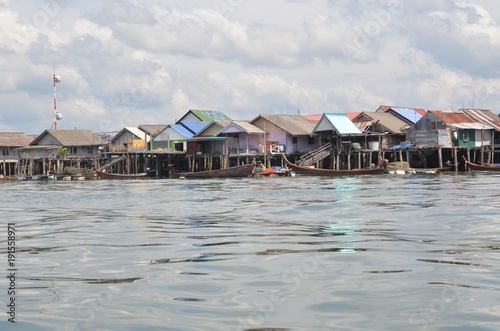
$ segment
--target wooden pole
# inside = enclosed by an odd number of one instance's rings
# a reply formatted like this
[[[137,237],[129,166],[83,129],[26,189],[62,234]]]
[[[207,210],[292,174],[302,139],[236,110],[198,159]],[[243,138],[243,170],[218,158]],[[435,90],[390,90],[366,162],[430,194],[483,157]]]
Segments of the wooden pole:
[[[458,169],[458,164],[457,149],[454,145],[453,149],[454,157],[454,165],[455,169]]]
[[[438,150],[439,166],[440,168],[443,167],[443,159],[442,152],[443,152],[441,147],[439,147]]]

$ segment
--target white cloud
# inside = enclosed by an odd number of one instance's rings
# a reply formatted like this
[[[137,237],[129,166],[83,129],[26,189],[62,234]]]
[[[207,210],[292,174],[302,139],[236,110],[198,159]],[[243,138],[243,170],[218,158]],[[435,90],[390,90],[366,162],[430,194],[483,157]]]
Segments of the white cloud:
[[[171,123],[191,108],[223,110],[234,119],[250,119],[261,113],[321,113],[325,111],[340,111],[344,112],[373,110],[383,103],[445,110],[469,103],[498,112],[500,89],[497,61],[500,56],[500,31],[496,3],[489,0],[466,0],[459,2],[439,0],[421,0],[409,3],[396,0],[385,2],[372,0],[346,1],[265,1],[179,2],[122,0],[108,4],[96,0],[44,2],[32,0],[24,2],[0,1],[0,63],[3,69],[0,74],[1,130],[40,132],[49,127],[52,119],[52,64],[64,79],[58,86],[58,103],[64,116],[58,127],[83,127],[102,131],[146,123]]]

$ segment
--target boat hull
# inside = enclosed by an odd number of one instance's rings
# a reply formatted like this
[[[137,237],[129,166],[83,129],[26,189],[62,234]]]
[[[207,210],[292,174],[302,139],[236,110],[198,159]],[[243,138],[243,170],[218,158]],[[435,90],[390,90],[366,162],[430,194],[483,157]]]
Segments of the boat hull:
[[[148,173],[128,174],[109,173],[100,171],[96,171],[97,175],[99,179],[142,179],[147,178]]]
[[[480,171],[500,171],[500,166],[492,165],[481,165],[473,163],[472,163],[469,161],[464,157],[463,158],[465,162],[465,163],[469,170]]]
[[[385,171],[385,169],[381,167],[373,168],[367,168],[348,170],[338,170],[328,169],[314,168],[302,166],[292,163],[284,157],[287,164],[296,174],[303,175],[326,176],[341,176],[364,175],[374,175],[383,174]]]
[[[190,172],[182,173],[182,177],[187,178],[228,178],[247,177],[252,176],[255,165],[253,164],[249,164],[247,165],[239,166],[222,169],[210,170],[211,171]]]

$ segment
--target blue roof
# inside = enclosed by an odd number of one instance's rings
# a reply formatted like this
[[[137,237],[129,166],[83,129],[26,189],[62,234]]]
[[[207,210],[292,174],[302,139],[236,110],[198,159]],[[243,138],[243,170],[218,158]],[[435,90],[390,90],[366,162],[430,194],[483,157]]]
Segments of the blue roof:
[[[415,123],[419,121],[423,116],[419,113],[412,109],[408,108],[391,108],[392,110],[409,121],[413,123]]]
[[[346,114],[340,113],[324,113],[323,115],[311,133],[311,135],[318,131],[329,131],[334,130],[337,134],[342,135],[361,135],[362,133],[356,125],[350,120]]]
[[[172,128],[175,130],[185,137],[187,138],[191,138],[195,135],[194,134],[181,124],[172,124],[168,126]]]
[[[181,121],[180,124],[187,128],[187,129],[195,135],[197,134],[205,128],[205,127],[210,124],[206,122],[199,122],[185,121]]]

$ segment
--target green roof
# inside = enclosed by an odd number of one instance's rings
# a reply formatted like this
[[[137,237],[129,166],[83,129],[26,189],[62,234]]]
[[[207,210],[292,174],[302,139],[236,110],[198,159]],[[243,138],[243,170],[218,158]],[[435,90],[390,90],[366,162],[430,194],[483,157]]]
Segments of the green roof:
[[[203,110],[191,110],[191,112],[197,116],[201,121],[206,122],[210,122],[214,120],[227,120],[231,121],[231,118],[230,118],[222,112],[221,111]]]

